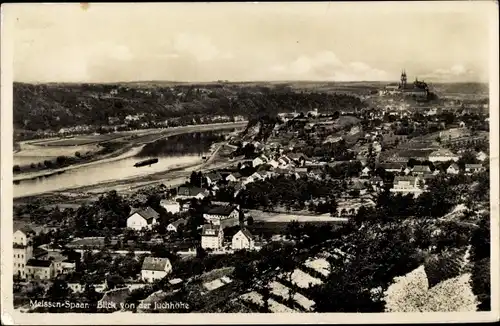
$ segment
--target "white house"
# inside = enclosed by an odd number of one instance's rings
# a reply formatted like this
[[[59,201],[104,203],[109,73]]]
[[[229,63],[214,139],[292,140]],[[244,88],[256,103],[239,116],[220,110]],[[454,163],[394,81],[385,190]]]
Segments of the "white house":
[[[223,179],[222,175],[220,173],[216,172],[205,175],[205,177],[209,186],[214,185],[222,179]]]
[[[264,171],[260,171],[265,173],[262,174],[258,172],[254,172],[250,177],[251,177],[253,181],[252,182],[258,181],[260,180],[264,180],[266,178],[265,175],[266,173]]]
[[[381,163],[379,166],[388,172],[392,172],[396,173],[401,172],[404,166],[405,165],[400,163],[394,162],[395,163],[389,162],[385,163]]]
[[[144,228],[151,228],[154,224],[158,223],[159,215],[156,211],[149,207],[145,208],[147,209],[139,210],[134,212],[128,217],[127,222],[127,227],[138,231]]]
[[[226,178],[226,181],[231,182],[237,182],[240,178],[241,180],[242,175],[238,172],[237,172],[229,174]]]
[[[272,160],[267,163],[273,167],[271,168],[277,168],[280,164],[279,162],[273,159],[274,160]]]
[[[429,154],[429,161],[434,162],[441,162],[454,161],[458,161],[459,157],[449,150],[447,149],[439,149]]]
[[[180,212],[180,204],[177,202],[165,199],[162,199],[160,202],[160,206],[162,206],[166,211],[174,214]]]
[[[484,170],[484,166],[483,168],[482,164],[465,164],[465,172],[468,173],[475,173],[480,172]]]
[[[371,170],[369,167],[364,167],[361,172],[361,176],[368,176]]]
[[[389,190],[394,193],[411,194],[418,195],[423,192],[419,185],[420,179],[418,176],[396,176],[394,180],[393,188]]]
[[[485,161],[488,157],[489,156],[485,153],[481,151],[478,154],[477,152],[476,158],[480,161]]]
[[[33,256],[33,247],[31,241],[34,234],[32,230],[25,228],[17,230],[13,234],[13,274],[23,279],[26,278],[26,269],[27,263]]]
[[[266,163],[263,158],[259,157],[255,158],[252,162],[252,165],[254,168],[263,164]]]
[[[167,231],[172,232],[178,232],[179,227],[182,226],[186,225],[187,221],[185,219],[181,218],[167,225]]]
[[[418,175],[431,174],[432,172],[429,166],[427,165],[415,165],[412,170],[412,172],[414,175]]]
[[[189,199],[193,198],[200,199],[200,200],[208,196],[209,195],[209,191],[205,189],[194,187],[192,187],[182,186],[178,188],[176,199]]]
[[[163,279],[166,275],[170,274],[172,270],[172,266],[169,259],[167,258],[150,257],[146,257],[142,265],[141,274],[141,279],[146,282],[151,283],[156,280]]]
[[[278,160],[278,162],[279,162],[281,166],[287,166],[291,164],[292,162],[292,160],[288,157],[285,155],[281,156]]]
[[[255,245],[252,234],[245,228],[243,228],[234,235],[232,239],[232,249],[235,250],[239,250],[243,249],[252,250],[254,249]]]
[[[201,243],[201,247],[205,249],[209,249],[218,250],[223,247],[223,243],[224,233],[222,228],[218,225],[204,224],[202,230]]]
[[[446,172],[449,174],[458,174],[460,172],[459,167],[457,164],[452,164],[447,168]]]
[[[203,214],[204,219],[209,223],[216,225],[224,224],[224,226],[229,225],[236,225],[239,221],[239,209],[237,205],[228,205],[224,206],[216,206],[209,209]]]

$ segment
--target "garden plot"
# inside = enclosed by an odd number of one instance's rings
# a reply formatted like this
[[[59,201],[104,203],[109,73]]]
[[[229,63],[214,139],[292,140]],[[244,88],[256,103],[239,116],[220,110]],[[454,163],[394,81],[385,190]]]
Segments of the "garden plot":
[[[330,274],[330,265],[326,259],[322,258],[317,258],[315,259],[309,259],[305,262],[305,266],[306,266],[316,271],[326,277]]]
[[[223,286],[232,282],[232,281],[229,277],[225,276],[222,277],[209,282],[207,282],[203,284],[204,288],[210,291],[217,289]]]
[[[241,300],[250,302],[256,304],[260,306],[264,306],[264,303],[263,296],[257,292],[253,291],[252,292],[246,293],[242,295],[239,297]]]
[[[276,301],[272,299],[270,299],[268,300],[269,310],[273,313],[292,313],[296,312],[296,311],[284,305],[279,303]]]
[[[291,282],[301,288],[306,289],[310,287],[310,286],[323,284],[323,283],[320,279],[313,277],[308,274],[297,268],[293,272],[291,276]],[[288,275],[282,274],[279,276],[286,279]]]
[[[271,289],[271,293],[281,297],[285,300],[289,298],[289,295],[290,289],[282,284],[278,282],[275,281],[270,284]],[[312,311],[315,303],[314,301],[310,300],[301,294],[296,292],[293,296],[293,300],[295,301],[302,307],[307,311]]]

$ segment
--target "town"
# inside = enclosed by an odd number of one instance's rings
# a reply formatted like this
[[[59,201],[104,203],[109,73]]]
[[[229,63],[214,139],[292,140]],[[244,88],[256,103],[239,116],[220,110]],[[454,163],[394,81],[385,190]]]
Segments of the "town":
[[[373,312],[388,311],[394,299],[387,294],[395,278],[418,272],[428,276],[431,286],[459,278],[465,270],[472,273],[471,294],[479,298],[478,309],[489,310],[489,256],[483,249],[489,246],[489,111],[487,95],[480,99],[464,95],[458,98],[437,92],[423,81],[407,82],[407,71],[402,71],[399,83],[372,87],[364,93],[341,95],[343,100],[327,107],[255,109],[243,130],[231,133],[215,144],[208,159],[223,161],[224,167],[194,170],[176,186],[155,182],[127,191],[111,190],[72,204],[71,199],[50,204],[36,197],[14,206],[14,220],[30,222],[17,224],[13,234],[14,262],[14,306],[22,311],[53,312],[75,312],[63,305],[56,306],[30,305],[35,300],[80,302],[81,312]],[[276,91],[270,86],[266,92]]]

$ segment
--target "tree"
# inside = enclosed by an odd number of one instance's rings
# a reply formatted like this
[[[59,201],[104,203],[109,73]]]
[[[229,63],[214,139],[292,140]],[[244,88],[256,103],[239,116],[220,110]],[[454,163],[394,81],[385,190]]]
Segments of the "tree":
[[[52,301],[62,301],[65,299],[67,299],[71,292],[71,290],[68,286],[67,282],[63,279],[57,278],[57,280],[56,278],[49,289],[48,289],[46,294],[48,298]]]
[[[170,251],[163,245],[158,244],[158,245],[153,246],[151,249],[151,253],[153,257],[167,258],[172,262],[176,261],[179,257],[178,258],[177,254],[173,253]]]
[[[13,171],[14,173],[18,173],[21,172],[21,169],[19,165],[14,165],[13,167]]]
[[[32,284],[31,282],[31,286],[27,292],[27,297],[30,299],[35,300],[39,300],[43,298],[45,293],[45,288],[38,283],[33,282]]]
[[[247,225],[249,226],[253,225],[254,221],[254,218],[252,216],[248,216],[247,219]]]
[[[110,290],[117,288],[120,288],[124,286],[125,282],[124,278],[122,276],[115,274],[111,274],[113,275],[108,275],[108,277],[106,279],[107,288]]]

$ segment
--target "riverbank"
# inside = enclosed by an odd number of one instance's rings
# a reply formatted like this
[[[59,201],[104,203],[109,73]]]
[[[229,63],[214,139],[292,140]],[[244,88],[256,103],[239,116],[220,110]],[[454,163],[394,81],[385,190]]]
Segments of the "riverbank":
[[[33,179],[73,169],[81,168],[131,157],[137,155],[145,144],[151,143],[159,139],[178,135],[186,133],[222,130],[226,129],[241,128],[247,125],[247,121],[222,123],[176,127],[165,129],[155,129],[147,130],[144,134],[136,135],[138,138],[129,138],[130,143],[126,144],[121,148],[111,153],[100,156],[84,163],[72,165],[60,168],[34,172],[22,173],[14,175],[13,181],[20,181]],[[131,134],[136,134],[139,132],[135,131]]]
[[[145,176],[140,176],[103,182],[91,185],[63,189],[56,191],[46,192],[17,197],[14,198],[14,205],[18,205],[26,203],[33,199],[41,199],[49,205],[63,202],[66,204],[80,204],[94,200],[100,195],[113,190],[117,191],[125,195],[130,194],[142,188],[163,184],[168,187],[175,187],[181,185],[186,182],[193,171],[200,171],[204,172],[216,169],[222,169],[241,162],[240,160],[228,161],[228,158],[218,155],[221,148],[224,144],[219,144],[213,151],[207,159],[201,163],[197,162],[193,164],[175,166],[167,171],[156,172]]]

